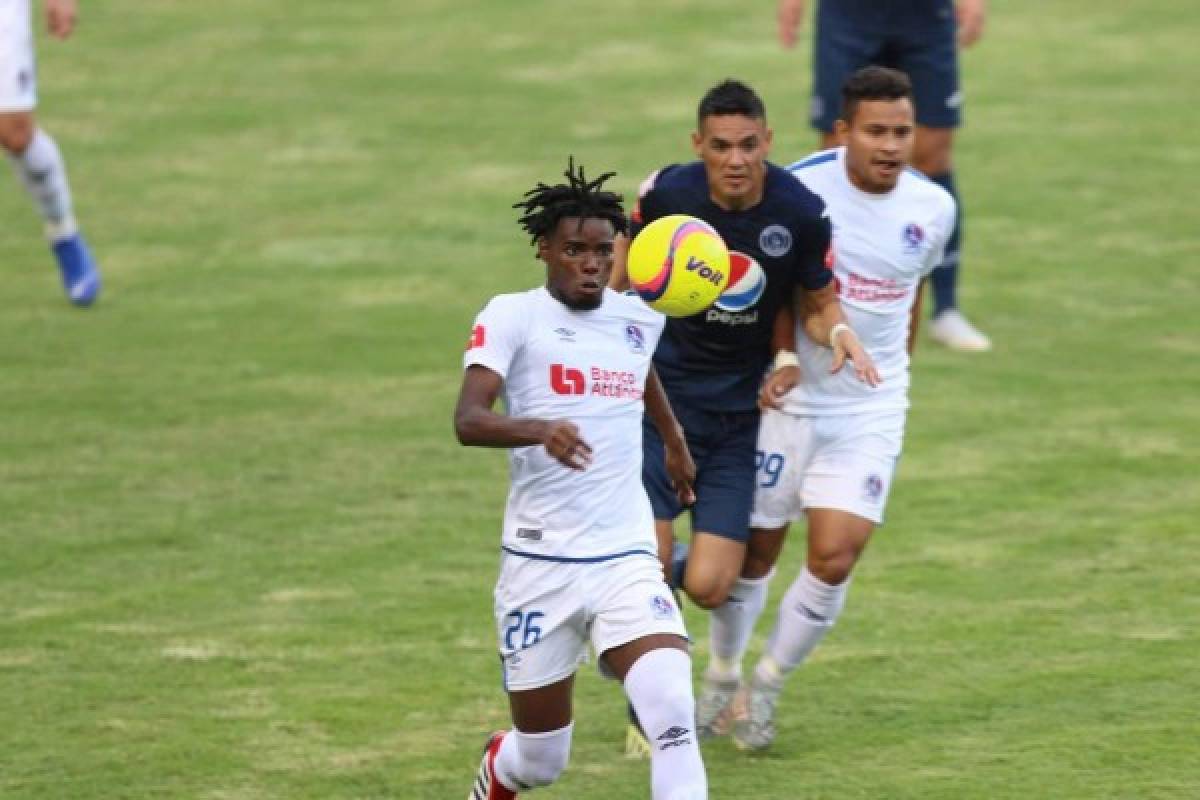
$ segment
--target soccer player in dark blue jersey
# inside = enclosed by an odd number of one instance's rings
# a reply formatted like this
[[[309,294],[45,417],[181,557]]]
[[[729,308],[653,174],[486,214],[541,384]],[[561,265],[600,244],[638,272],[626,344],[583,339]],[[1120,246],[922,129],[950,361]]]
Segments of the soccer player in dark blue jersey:
[[[951,193],[958,200],[952,157],[954,134],[961,121],[962,94],[959,83],[958,50],[974,44],[982,36],[986,17],[986,0],[820,0],[815,19],[813,84],[811,122],[821,133],[821,150],[840,144],[833,130],[839,116],[841,87],[852,73],[870,64],[898,69],[906,73],[913,84],[917,126],[912,165]],[[930,328],[931,339],[954,349],[964,351],[986,351],[992,346],[988,337],[973,326],[959,310],[956,295],[961,236],[961,202],[959,217],[942,264],[932,273],[933,319]],[[777,16],[780,43],[787,49],[795,45],[797,29],[806,11],[806,0],[779,0]]]
[[[844,319],[827,261],[832,233],[823,202],[786,171],[767,161],[772,136],[761,99],[746,84],[728,79],[709,90],[700,102],[692,142],[698,161],[661,168],[644,181],[632,220],[632,234],[661,216],[680,213],[701,218],[719,231],[732,254],[731,283],[712,308],[691,317],[668,319],[653,362],[685,434],[697,467],[690,553],[672,570],[674,582],[698,605],[711,610],[712,668],[726,675],[740,671],[740,665],[723,663],[722,653],[742,653],[750,619],[766,600],[766,573],[755,573],[755,560],[747,558],[759,418],[757,391],[772,366],[772,338],[778,312],[797,298],[816,316],[809,334],[835,349],[835,372],[849,359],[860,379],[877,384],[878,372]],[[655,514],[660,556],[670,564],[674,520],[684,511],[663,468],[663,444],[652,424],[645,427],[643,477]],[[784,346],[774,365],[795,365],[795,354]],[[615,269],[614,286],[626,282],[623,256]],[[711,702],[725,708],[737,685]],[[698,717],[698,733],[708,734]]]

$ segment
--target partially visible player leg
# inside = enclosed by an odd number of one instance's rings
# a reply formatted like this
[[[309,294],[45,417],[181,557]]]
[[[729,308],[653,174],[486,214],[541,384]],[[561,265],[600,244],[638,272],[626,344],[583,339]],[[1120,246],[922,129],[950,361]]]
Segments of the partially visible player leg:
[[[91,305],[99,293],[100,281],[98,270],[75,221],[65,163],[56,142],[44,131],[36,126],[32,112],[0,113],[0,143],[7,152],[17,175],[33,200],[44,222],[46,237],[58,261],[65,290],[71,302],[81,306]]]
[[[952,162],[953,129],[918,126],[914,156],[914,166],[948,191],[955,199],[958,211],[953,232],[948,242],[943,262],[933,270],[930,278],[933,291],[933,320],[930,330],[931,335],[936,341],[954,349],[965,351],[986,351],[992,346],[988,337],[972,325],[958,308],[957,290],[961,249],[964,209],[956,187]]]
[[[777,700],[787,675],[799,667],[835,623],[844,605],[851,572],[875,528],[875,522],[845,511],[820,508],[807,510],[809,532],[807,564],[782,599],[775,628],[770,637],[765,653],[756,667],[746,697],[744,718],[737,719],[734,735],[735,744],[745,749],[764,749],[774,740],[774,713]]]
[[[514,728],[491,735],[485,749],[479,772],[468,800],[512,800],[518,792],[553,783],[566,767],[569,756],[573,726],[572,717],[572,693],[574,676],[547,686],[530,690],[509,692]]]
[[[691,663],[685,638],[670,634],[652,634],[608,650],[603,655],[606,665],[623,682],[626,693],[637,712],[651,745],[652,800],[703,800],[707,798],[707,780],[695,730],[694,701],[691,686]]]
[[[933,292],[931,338],[946,346],[963,351],[984,351],[990,349],[990,340],[970,323],[958,308],[957,295],[960,262],[963,209],[955,184],[952,155],[955,129],[961,122],[962,93],[959,81],[955,22],[952,15],[939,20],[937,29],[932,30],[925,26],[898,32],[896,37],[899,59],[895,66],[908,74],[913,84],[917,126],[912,165],[951,193],[958,204],[958,214],[954,231],[948,244],[943,262],[931,275]]]
[[[812,434],[809,426],[795,417],[775,411],[769,411],[761,417],[757,438],[750,535],[738,578],[726,603],[713,611],[710,628],[710,661],[705,671],[703,687],[697,709],[698,729],[703,737],[723,734],[728,731],[732,702],[741,684],[742,660],[757,621],[765,605],[770,577],[783,544],[789,522],[799,515],[800,476],[811,452]]]

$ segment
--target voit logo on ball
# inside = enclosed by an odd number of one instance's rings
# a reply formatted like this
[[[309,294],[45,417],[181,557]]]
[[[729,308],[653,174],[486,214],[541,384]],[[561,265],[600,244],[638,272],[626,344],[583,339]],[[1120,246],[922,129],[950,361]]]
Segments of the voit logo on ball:
[[[738,251],[730,251],[730,280],[728,286],[715,302],[714,307],[707,312],[706,319],[733,325],[752,324],[758,320],[759,314],[757,309],[750,310],[758,303],[764,293],[767,281],[765,272],[755,259]]]

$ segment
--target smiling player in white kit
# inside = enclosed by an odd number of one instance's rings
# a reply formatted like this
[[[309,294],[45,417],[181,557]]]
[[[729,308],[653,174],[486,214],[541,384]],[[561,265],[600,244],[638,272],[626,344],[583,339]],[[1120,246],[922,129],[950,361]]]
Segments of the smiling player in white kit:
[[[573,679],[590,641],[605,672],[621,680],[653,743],[651,777],[654,800],[705,800],[708,786],[695,732],[690,660],[685,627],[658,560],[653,514],[641,479],[643,411],[666,441],[667,469],[683,503],[693,501],[694,463],[650,361],[666,320],[639,300],[606,288],[612,268],[614,235],[627,229],[619,196],[599,189],[611,173],[589,182],[571,166],[564,185],[537,185],[517,207],[548,272],[545,287],[494,297],[477,317],[464,359],[465,375],[454,422],[462,444],[509,448],[511,483],[503,524],[501,569],[494,596],[499,651],[514,727],[490,737],[469,800],[510,800],[518,792],[552,783],[566,766],[571,743]],[[502,393],[507,414],[491,410]]]
[[[956,219],[952,195],[907,166],[912,153],[914,126],[911,83],[903,73],[882,67],[867,67],[850,76],[843,89],[843,115],[836,127],[845,145],[815,154],[789,167],[790,171],[825,202],[833,224],[833,270],[848,323],[876,364],[883,382],[872,388],[844,368],[831,373],[832,353],[806,336],[803,309],[795,331],[797,367],[781,363],[764,385],[761,400],[768,408],[761,422],[751,552],[764,572],[777,559],[790,521],[807,517],[807,564],[786,593],[764,655],[730,709],[735,744],[744,749],[764,749],[775,739],[774,710],[785,677],[801,664],[835,622],[845,602],[850,575],[876,526],[881,524],[903,438],[908,401],[909,363],[924,281],[941,260]]]

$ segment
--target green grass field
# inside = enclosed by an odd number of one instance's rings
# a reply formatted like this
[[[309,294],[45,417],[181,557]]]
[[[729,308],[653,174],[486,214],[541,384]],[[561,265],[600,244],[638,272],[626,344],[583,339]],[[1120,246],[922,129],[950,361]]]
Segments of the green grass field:
[[[651,168],[687,157],[694,102],[711,83],[732,74],[756,84],[769,104],[779,162],[805,154],[816,139],[805,123],[810,53],[777,50],[771,2],[454,3],[443,0],[83,2],[83,23],[72,43],[40,42],[41,119],[67,153],[80,217],[105,268],[106,295],[93,311],[67,307],[30,205],[12,182],[0,195],[0,790],[2,798],[463,798],[485,734],[507,722],[494,649],[490,604],[506,478],[503,453],[458,448],[449,425],[464,338],[475,311],[494,293],[535,285],[542,276],[508,205],[537,180],[556,177],[572,153],[593,171],[615,168],[627,196]],[[1196,4],[1016,0],[994,4],[986,39],[965,58],[968,121],[957,153],[968,218],[963,303],[998,343],[986,357],[920,347],[907,446],[886,525],[861,568],[843,621],[784,694],[777,748],[752,758],[719,741],[704,749],[714,798],[1200,798],[1200,537],[1200,370],[1200,252],[1194,194],[1200,167]],[[645,798],[648,766],[619,757],[624,717],[618,689],[586,668],[578,683],[576,747],[565,779],[536,798]],[[799,546],[787,549],[771,605],[798,568]],[[699,657],[706,658],[707,618],[688,609]]]

